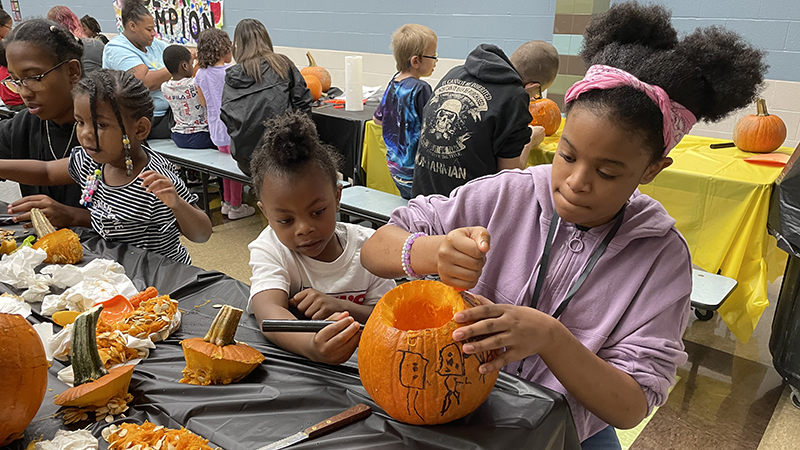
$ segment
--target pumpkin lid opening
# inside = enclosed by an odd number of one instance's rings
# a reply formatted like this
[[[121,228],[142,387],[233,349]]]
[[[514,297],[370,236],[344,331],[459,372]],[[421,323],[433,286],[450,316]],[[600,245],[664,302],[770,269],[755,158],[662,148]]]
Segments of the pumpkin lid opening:
[[[411,283],[405,283],[389,293],[391,306],[387,309],[394,315],[388,321],[394,328],[404,331],[435,329],[442,327],[452,320],[454,314],[464,308],[463,301],[456,290],[441,283],[430,281],[420,281]]]

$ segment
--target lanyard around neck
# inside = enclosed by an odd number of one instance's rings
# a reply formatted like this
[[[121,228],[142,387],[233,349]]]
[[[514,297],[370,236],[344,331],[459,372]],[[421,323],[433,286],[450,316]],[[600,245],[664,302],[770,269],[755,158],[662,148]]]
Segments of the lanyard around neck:
[[[557,319],[562,314],[593,269],[597,262],[605,251],[608,245],[618,231],[623,221],[625,206],[617,213],[615,222],[599,246],[595,249],[582,273],[570,289],[564,299],[559,305],[552,316]],[[558,226],[560,219],[557,213],[554,209],[543,252],[539,270],[530,306],[536,309],[548,267],[550,252]],[[525,359],[524,357],[518,366],[517,375],[521,376]]]
[[[552,316],[557,319],[566,308],[591,272],[598,261],[605,251],[611,241],[618,231],[623,221],[625,206],[616,215],[614,224],[601,243],[595,250],[591,256],[585,268],[577,280],[572,286],[563,300]],[[532,298],[530,306],[535,309],[538,305],[541,291],[546,277],[550,253],[555,234],[557,230],[560,219],[554,208],[552,218],[548,233]]]

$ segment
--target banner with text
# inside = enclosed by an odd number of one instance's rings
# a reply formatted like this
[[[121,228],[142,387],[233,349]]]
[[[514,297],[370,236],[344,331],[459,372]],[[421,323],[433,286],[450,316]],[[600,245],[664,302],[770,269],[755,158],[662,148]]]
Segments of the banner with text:
[[[165,41],[182,44],[195,43],[200,32],[211,27],[221,28],[223,24],[223,0],[144,0],[145,4],[153,16],[155,24],[156,37]],[[112,0],[116,18],[117,29],[122,33],[121,8],[125,0]]]

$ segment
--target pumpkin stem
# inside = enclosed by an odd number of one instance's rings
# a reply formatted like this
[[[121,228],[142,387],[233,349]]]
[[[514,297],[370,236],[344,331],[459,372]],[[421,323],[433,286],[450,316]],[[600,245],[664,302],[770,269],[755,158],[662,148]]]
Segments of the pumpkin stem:
[[[766,101],[765,99],[761,98],[760,98],[756,100],[757,114],[759,116],[769,116],[769,114],[767,110]]]
[[[241,309],[235,308],[229,305],[224,305],[215,318],[208,332],[203,340],[217,346],[221,347],[235,343],[234,337],[241,317],[243,312]]]
[[[317,65],[313,57],[310,52],[309,50],[306,54],[307,58],[309,62],[309,67],[316,67]]]
[[[79,386],[97,380],[108,373],[99,355],[96,342],[96,326],[98,318],[103,308],[103,305],[99,305],[79,315],[74,322],[71,355],[74,377],[74,386]]]

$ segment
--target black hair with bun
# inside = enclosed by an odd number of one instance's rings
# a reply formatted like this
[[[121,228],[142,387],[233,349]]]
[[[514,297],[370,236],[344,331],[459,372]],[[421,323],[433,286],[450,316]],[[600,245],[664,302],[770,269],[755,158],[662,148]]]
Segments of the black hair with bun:
[[[580,57],[589,65],[603,64],[625,70],[644,82],[661,87],[671,98],[691,111],[699,121],[716,122],[735,110],[743,107],[754,101],[762,85],[767,68],[764,51],[755,48],[734,32],[715,26],[700,29],[680,38],[671,23],[671,12],[659,5],[641,5],[636,2],[615,4],[606,12],[593,18],[586,30]],[[567,105],[567,113],[577,106],[609,115],[622,128],[641,137],[654,162],[660,159],[665,148],[663,137],[663,117],[657,105],[644,93],[630,86],[622,86],[616,88],[586,91]]]
[[[263,145],[254,152],[250,165],[254,186],[259,195],[265,176],[294,176],[299,174],[311,164],[317,165],[330,179],[331,183],[335,187],[338,181],[338,170],[342,162],[342,156],[335,148],[320,141],[315,124],[307,114],[300,112],[290,112],[284,115],[268,120],[264,124],[266,130],[263,139]]]
[[[82,41],[76,37],[62,25],[46,19],[29,19],[16,27],[6,36],[5,41],[6,49],[12,42],[30,42],[51,53],[54,64],[73,59],[81,60],[84,47]]]
[[[99,102],[106,102],[111,106],[120,127],[124,135],[128,134],[123,121],[122,112],[135,121],[143,117],[152,122],[154,109],[154,105],[148,90],[142,81],[135,77],[132,73],[108,69],[98,69],[85,75],[73,90],[73,96],[82,95],[89,95],[90,103],[91,118],[96,141],[99,145],[97,114],[97,106]]]

